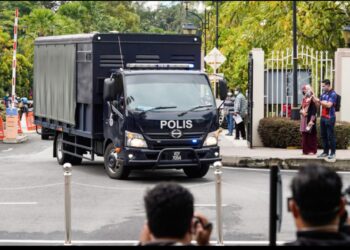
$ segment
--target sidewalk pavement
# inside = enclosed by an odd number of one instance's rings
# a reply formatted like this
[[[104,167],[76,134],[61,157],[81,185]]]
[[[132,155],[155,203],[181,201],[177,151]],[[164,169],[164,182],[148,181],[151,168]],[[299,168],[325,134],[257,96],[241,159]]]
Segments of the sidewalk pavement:
[[[342,171],[346,170],[350,171],[350,149],[344,150],[336,150],[336,162],[329,162],[324,159],[318,159],[316,156],[324,151],[319,148],[317,155],[302,155],[301,149],[284,149],[278,148],[256,147],[252,149],[248,148],[247,140],[235,140],[234,136],[226,136],[227,130],[224,130],[220,133],[219,140],[220,149],[223,166],[256,168],[268,168],[277,165],[284,169],[297,169],[300,167],[310,164],[316,164],[334,168],[335,170]]]

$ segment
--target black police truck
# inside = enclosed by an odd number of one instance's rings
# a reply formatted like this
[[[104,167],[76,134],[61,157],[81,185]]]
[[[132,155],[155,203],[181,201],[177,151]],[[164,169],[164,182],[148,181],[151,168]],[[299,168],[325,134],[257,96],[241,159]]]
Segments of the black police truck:
[[[208,171],[210,163],[221,160],[218,143],[218,112],[208,77],[201,69],[200,37],[191,35],[126,34],[118,33],[93,33],[86,34],[40,37],[35,40],[34,61],[34,107],[35,123],[54,136],[53,153],[60,165],[69,162],[74,165],[81,164],[82,159],[94,160],[95,155],[104,157],[104,165],[109,178],[126,179],[132,169],[162,169],[171,168],[182,169],[189,178],[203,177]]]

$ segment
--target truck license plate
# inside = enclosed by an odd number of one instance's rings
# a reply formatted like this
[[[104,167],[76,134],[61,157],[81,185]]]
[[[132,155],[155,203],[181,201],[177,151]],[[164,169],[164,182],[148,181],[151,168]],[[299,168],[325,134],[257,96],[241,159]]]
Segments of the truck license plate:
[[[172,159],[175,160],[182,160],[181,152],[177,151],[173,152],[173,154]]]

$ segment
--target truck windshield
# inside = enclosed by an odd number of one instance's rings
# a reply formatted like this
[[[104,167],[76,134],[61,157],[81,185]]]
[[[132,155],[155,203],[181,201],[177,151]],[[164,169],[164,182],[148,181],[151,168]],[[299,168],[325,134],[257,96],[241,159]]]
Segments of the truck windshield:
[[[125,78],[126,86],[126,103],[129,110],[140,111],[144,111],[148,110],[152,112],[177,111],[193,111],[191,112],[202,111],[208,109],[212,109],[216,107],[215,101],[209,83],[204,75],[188,74],[160,74],[127,75]],[[153,109],[156,107],[169,107],[169,109]]]

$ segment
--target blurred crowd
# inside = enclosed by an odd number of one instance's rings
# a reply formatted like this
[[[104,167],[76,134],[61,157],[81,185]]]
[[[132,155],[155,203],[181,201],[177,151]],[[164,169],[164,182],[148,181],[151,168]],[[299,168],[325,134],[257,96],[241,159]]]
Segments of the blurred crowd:
[[[18,109],[18,113],[21,118],[22,118],[22,114],[27,113],[31,111],[33,111],[33,101],[28,99],[27,97],[18,97],[16,96],[14,100],[14,107]],[[12,107],[12,96],[7,93],[1,100],[0,98],[0,112],[5,113],[6,113],[6,108],[8,108]],[[3,115],[5,114],[0,114]]]

